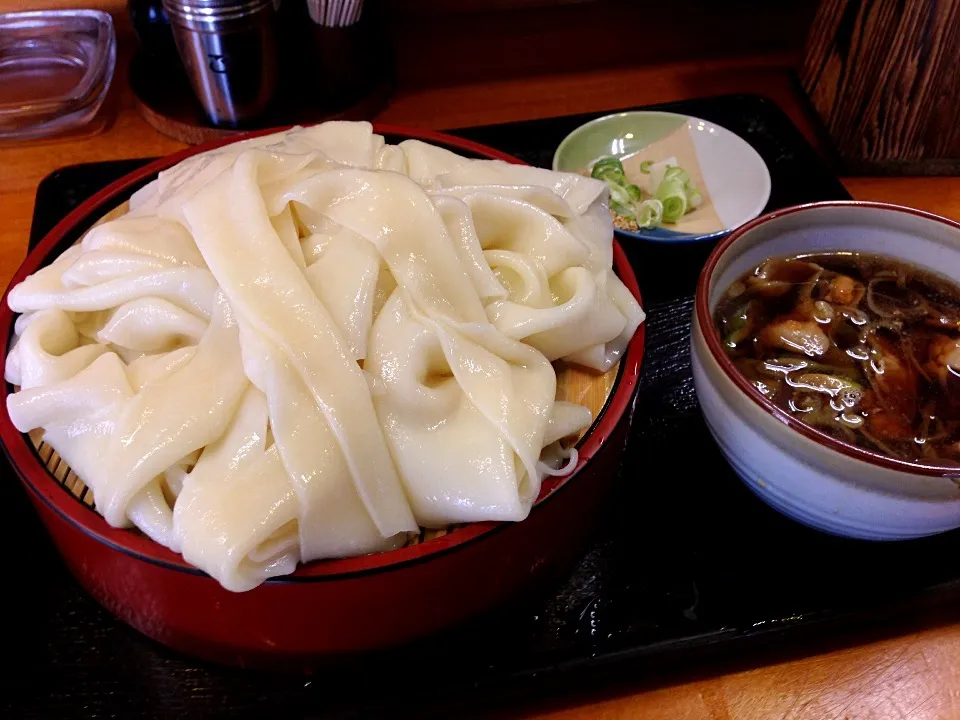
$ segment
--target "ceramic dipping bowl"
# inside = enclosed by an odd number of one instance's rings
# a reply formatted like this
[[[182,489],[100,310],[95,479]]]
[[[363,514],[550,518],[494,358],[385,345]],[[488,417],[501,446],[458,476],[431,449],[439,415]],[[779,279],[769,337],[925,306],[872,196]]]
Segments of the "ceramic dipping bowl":
[[[897,540],[931,535],[960,527],[960,468],[934,467],[894,458],[848,444],[804,424],[766,399],[736,368],[725,352],[711,316],[729,285],[767,258],[836,251],[856,251],[888,256],[960,282],[960,224],[935,215],[889,204],[851,201],[818,203],[784,209],[758,218],[733,232],[718,244],[703,269],[697,289],[691,339],[693,376],[703,415],[721,451],[745,484],[762,500],[789,517],[814,528],[837,535],[872,540]]]

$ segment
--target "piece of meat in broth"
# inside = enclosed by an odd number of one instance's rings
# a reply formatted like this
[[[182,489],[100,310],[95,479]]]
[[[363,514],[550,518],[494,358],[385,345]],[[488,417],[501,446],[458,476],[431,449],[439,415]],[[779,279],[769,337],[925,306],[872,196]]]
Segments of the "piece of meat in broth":
[[[864,286],[848,276],[844,275],[838,275],[830,280],[825,300],[832,303],[845,306],[856,306],[864,296],[865,290]]]
[[[789,318],[777,318],[763,329],[758,336],[759,340],[766,345],[790,351],[802,353],[809,357],[819,357],[825,354],[830,346],[830,340],[815,320],[800,320]]]

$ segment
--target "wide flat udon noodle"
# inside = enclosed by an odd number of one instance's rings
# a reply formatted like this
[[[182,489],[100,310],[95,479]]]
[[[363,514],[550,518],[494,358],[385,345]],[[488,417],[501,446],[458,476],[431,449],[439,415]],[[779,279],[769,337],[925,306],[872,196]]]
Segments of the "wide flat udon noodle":
[[[17,345],[8,356],[6,378],[25,388],[7,400],[11,418],[23,431],[38,427],[95,494],[99,511],[117,527],[133,524],[235,590],[248,589],[309,559],[375,552],[402,544],[415,526],[525,517],[545,475],[568,455],[556,441],[590,424],[589,410],[555,400],[556,379],[550,360],[560,356],[601,370],[610,367],[644,316],[632,297],[610,270],[612,236],[602,183],[578,176],[473,160],[413,140],[389,147],[364,123],[332,123],[254,139],[197,156],[165,173],[131,199],[132,213],[91,230],[82,243],[10,292],[11,308],[26,313],[17,320]]]
[[[248,386],[230,426],[225,434],[205,449],[192,471],[186,475],[174,509],[174,526],[177,543],[186,560],[208,572],[228,589],[238,591],[251,589],[271,576],[292,572],[300,559],[299,541],[293,527],[300,513],[296,493],[284,470],[276,444],[266,447],[268,436],[268,416],[266,396],[254,386]]]
[[[337,437],[365,506],[384,537],[416,528],[377,421],[366,380],[335,323],[292,258],[284,250],[258,193],[257,177],[262,165],[270,165],[271,156],[254,151],[240,156],[230,173],[223,174],[185,206],[184,211],[197,244],[243,323],[276,345],[294,366]]]
[[[170,509],[158,495],[157,478],[165,469],[190,452],[207,446],[223,433],[232,416],[247,383],[239,357],[236,324],[228,305],[222,298],[217,303],[214,318],[192,357],[185,363],[134,392],[124,364],[114,352],[100,355],[92,364],[69,379],[13,394],[8,401],[8,411],[14,424],[21,429],[44,427],[46,439],[93,491],[100,511],[113,526],[123,527],[135,519],[138,527],[159,543],[174,547]]]
[[[510,353],[526,362],[526,367],[516,362],[513,369],[474,339],[458,331],[458,326],[481,323],[485,313],[468,277],[459,262],[457,253],[439,213],[421,188],[399,174],[378,174],[357,169],[327,172],[297,183],[275,203],[298,202],[329,218],[376,246],[400,287],[424,315],[436,324],[453,377],[470,401],[509,442],[520,461],[508,463],[514,497],[523,494],[524,516],[538,489],[536,462],[555,393],[555,378],[552,367],[537,353],[500,335],[485,323],[467,330],[473,336],[487,335],[484,342],[498,344],[501,354]],[[402,472],[406,454],[424,455],[438,451],[439,446],[398,444],[391,433],[399,427],[394,421],[385,421],[385,429],[410,497],[413,478]],[[369,370],[376,378],[384,363],[371,356]],[[238,163],[233,180],[239,180],[241,169],[255,175],[255,163],[247,170]],[[229,209],[209,204],[221,221]],[[430,424],[454,424],[450,417],[436,417]],[[203,230],[193,222],[199,244],[204,248]],[[420,521],[431,526],[439,523],[435,514]],[[292,288],[292,279],[274,285]],[[381,377],[390,395],[390,377]],[[529,478],[530,489],[521,481],[524,471]],[[244,214],[244,226],[251,227],[253,220]],[[256,263],[263,273],[264,257]],[[255,162],[270,162],[263,155]],[[411,366],[410,359],[396,364]],[[192,218],[193,208],[187,208],[188,218]],[[517,466],[524,470],[517,477]]]
[[[399,288],[391,297],[374,326],[368,368],[383,383],[384,392],[376,397],[377,408],[419,522],[429,527],[483,519],[518,520],[526,516],[539,491],[540,480],[535,464],[542,448],[555,392],[555,377],[551,365],[528,348],[492,332],[459,327],[418,314],[415,301]]]

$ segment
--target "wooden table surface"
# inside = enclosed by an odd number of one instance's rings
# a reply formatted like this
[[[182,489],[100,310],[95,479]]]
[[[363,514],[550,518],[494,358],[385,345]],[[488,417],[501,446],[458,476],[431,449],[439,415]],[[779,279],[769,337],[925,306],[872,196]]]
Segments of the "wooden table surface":
[[[800,720],[908,718],[922,720],[960,717],[960,625],[920,617],[910,630],[887,628],[845,640],[829,651],[795,651],[785,659],[730,658],[698,669],[696,677],[671,675],[644,678],[549,699],[530,699],[503,711],[511,717],[566,719],[668,718],[672,720],[785,718]],[[610,70],[398,92],[377,120],[429,128],[477,125],[683,99],[688,97],[735,92],[759,92],[777,101],[815,143],[812,126],[791,80],[789,56],[672,64],[658,67]],[[0,147],[0,282],[4,287],[25,255],[35,192],[40,179],[59,167],[73,163],[161,155],[183,147],[155,132],[137,115],[121,64],[99,128],[73,138]],[[856,198],[892,201],[932,211],[960,220],[960,178],[844,178],[845,185]]]

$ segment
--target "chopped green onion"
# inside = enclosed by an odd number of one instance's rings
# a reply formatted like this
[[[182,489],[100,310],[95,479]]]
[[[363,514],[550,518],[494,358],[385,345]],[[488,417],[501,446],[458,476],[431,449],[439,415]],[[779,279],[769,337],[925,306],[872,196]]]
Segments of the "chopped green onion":
[[[724,339],[724,344],[730,348],[734,348],[741,342],[747,339],[752,331],[756,320],[757,304],[755,300],[749,300],[738,308],[730,317],[725,320],[724,327],[728,331]]]
[[[640,203],[635,219],[640,228],[650,228],[660,226],[663,216],[663,205],[658,199],[649,199]]]
[[[609,178],[625,182],[625,176],[622,164],[618,158],[612,157],[607,157],[597,161],[593,166],[591,173],[591,177],[602,180],[606,180]]]
[[[685,194],[680,194],[667,196],[660,199],[663,205],[663,222],[674,224],[685,214],[687,205]]]
[[[664,174],[664,181],[668,180],[677,179],[686,186],[689,184],[690,180],[689,174],[679,166],[672,166],[667,168]]]
[[[688,203],[682,181],[675,177],[671,179],[665,179],[660,185],[655,196],[663,203],[663,221],[669,223],[676,223],[686,212]]]
[[[671,167],[676,167],[676,159],[672,157],[661,161],[653,163],[650,167],[650,172],[647,181],[647,190],[650,195],[656,197],[658,188],[665,179],[666,171]]]
[[[666,196],[681,194],[686,198],[686,193],[683,183],[678,179],[665,179],[657,189],[655,196],[661,199]]]
[[[611,203],[625,207],[629,207],[641,200],[641,190],[635,185],[631,185],[616,183],[607,180],[610,190]],[[633,216],[634,212],[618,213]]]
[[[652,194],[662,202],[664,207],[663,216],[663,221],[667,223],[675,223],[687,213],[702,204],[702,196],[696,188],[691,184],[689,173],[675,164],[675,160],[671,158],[655,165],[652,170],[648,187],[657,182]]]
[[[646,180],[646,194],[643,188],[628,181],[621,161],[615,157],[607,157],[596,160],[591,169],[591,176],[608,184],[610,195],[610,206],[614,213],[635,220],[640,228],[658,227],[661,223],[676,223],[688,212],[701,205],[703,201],[702,194],[691,184],[689,172],[678,166],[674,157],[657,162],[648,160],[640,163],[640,172],[649,176]]]

